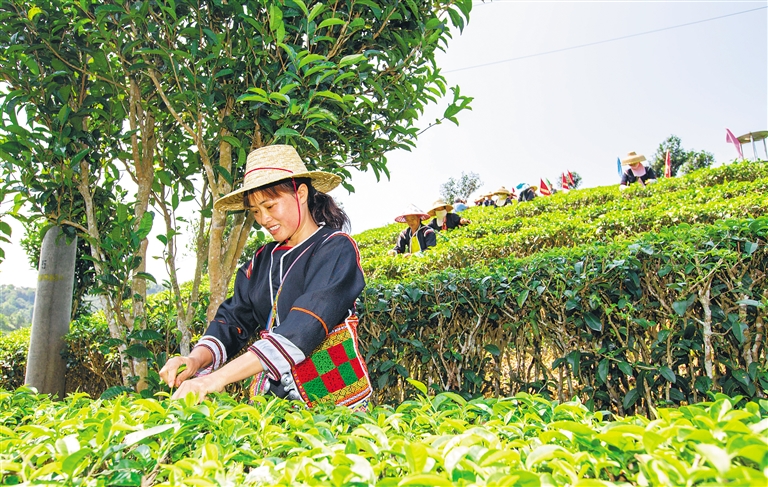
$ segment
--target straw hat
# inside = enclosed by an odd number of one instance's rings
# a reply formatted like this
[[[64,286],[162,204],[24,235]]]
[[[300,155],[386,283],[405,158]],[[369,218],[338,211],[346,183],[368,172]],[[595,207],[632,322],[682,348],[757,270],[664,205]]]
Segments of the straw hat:
[[[517,185],[515,189],[518,191],[523,191],[529,188],[530,186],[526,183],[521,183]]]
[[[628,153],[625,157],[621,159],[621,166],[628,166],[637,163],[641,163],[647,159],[642,155],[637,155],[634,151]]]
[[[503,186],[502,187],[491,194],[496,195],[509,195],[512,193]]]
[[[286,145],[271,145],[254,150],[248,155],[242,187],[223,196],[214,203],[214,209],[225,211],[244,210],[242,193],[249,190],[259,188],[276,182],[293,178],[309,178],[314,188],[319,192],[326,193],[337,187],[341,182],[341,177],[331,173],[320,171],[308,171],[294,147]]]
[[[426,220],[430,218],[430,216],[422,211],[414,205],[410,204],[400,215],[395,218],[395,221],[401,223],[406,223],[405,217],[410,215],[414,215],[419,217],[420,221]]]
[[[439,199],[432,203],[432,207],[428,210],[427,214],[430,216],[435,216],[436,209],[441,207],[445,207],[446,211],[450,212],[454,209],[453,205],[446,203],[443,199]]]

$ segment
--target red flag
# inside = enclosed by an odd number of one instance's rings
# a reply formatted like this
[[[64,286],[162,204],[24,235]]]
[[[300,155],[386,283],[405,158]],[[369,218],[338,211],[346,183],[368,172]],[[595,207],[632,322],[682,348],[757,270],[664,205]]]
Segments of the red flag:
[[[566,177],[565,173],[562,173],[562,188],[564,191],[568,191],[569,189],[568,181]]]
[[[569,170],[568,172],[567,170],[568,179],[570,184],[569,187],[575,187],[575,182],[573,177]]]
[[[740,141],[738,139],[727,127],[726,129],[726,142],[728,142],[733,143],[736,148],[739,155],[739,158],[743,159],[743,155]]]
[[[671,178],[672,176],[671,163],[671,157],[669,149],[666,153],[665,166],[665,177],[667,178]]]
[[[540,179],[540,183],[539,192],[544,196],[549,196],[551,195],[551,191],[547,184],[545,183],[543,179]]]

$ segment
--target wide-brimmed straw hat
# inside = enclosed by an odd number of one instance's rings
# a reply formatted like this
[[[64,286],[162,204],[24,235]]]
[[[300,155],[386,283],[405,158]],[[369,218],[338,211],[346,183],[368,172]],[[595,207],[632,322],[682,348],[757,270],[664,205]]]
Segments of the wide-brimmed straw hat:
[[[634,151],[628,153],[625,157],[621,159],[621,166],[628,166],[637,163],[641,163],[647,159],[642,155],[637,155]]]
[[[513,194],[503,186],[497,190],[493,193],[491,194],[496,195],[500,195],[505,194],[503,195],[508,195]]]
[[[450,212],[454,209],[453,205],[447,203],[442,199],[438,199],[433,203],[431,208],[426,212],[430,216],[435,216],[436,209],[441,207],[445,207],[446,211]]]
[[[405,217],[410,215],[414,215],[419,217],[420,221],[426,220],[430,218],[430,215],[426,214],[413,204],[410,204],[400,215],[395,218],[395,221],[401,223],[406,223]]]
[[[242,186],[217,200],[214,204],[214,209],[228,211],[244,210],[242,193],[249,190],[256,189],[276,182],[293,178],[309,178],[314,188],[319,192],[326,193],[337,187],[341,182],[341,176],[322,171],[309,171],[301,159],[294,147],[286,145],[271,145],[254,150],[247,157],[245,173]]]

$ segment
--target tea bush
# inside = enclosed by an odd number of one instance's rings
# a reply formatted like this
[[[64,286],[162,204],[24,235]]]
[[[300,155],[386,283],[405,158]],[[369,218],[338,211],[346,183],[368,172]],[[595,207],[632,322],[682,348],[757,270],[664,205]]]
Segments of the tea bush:
[[[627,414],[665,404],[688,404],[700,401],[709,390],[759,399],[768,385],[764,333],[766,244],[764,212],[768,202],[768,164],[740,163],[706,170],[620,193],[615,186],[580,190],[501,208],[470,208],[464,213],[474,221],[470,226],[441,234],[438,247],[415,259],[383,256],[402,225],[394,225],[357,234],[368,283],[359,303],[362,345],[368,357],[378,402],[398,403],[414,393],[404,379],[418,378],[437,391],[452,390],[466,397],[534,392],[562,400],[578,395],[587,406]],[[97,313],[73,323],[67,341],[68,391],[86,391],[95,397],[112,386],[109,395],[121,392],[115,349],[121,341],[110,338],[103,319]],[[167,292],[148,298],[148,328],[121,340],[137,339],[130,352],[150,359],[150,394],[162,389],[156,374],[168,355],[179,351],[175,309]],[[0,343],[0,358],[9,357],[0,384],[9,390],[19,386],[23,378],[26,344]],[[208,289],[204,285],[191,327],[196,335],[204,331]]]
[[[220,394],[202,403],[121,395],[111,400],[92,400],[80,393],[56,403],[27,389],[0,393],[0,485],[185,486],[270,486],[323,485],[345,487],[378,486],[504,486],[765,485],[768,481],[768,402],[749,402],[738,408],[743,399],[716,395],[706,402],[674,409],[660,408],[654,421],[642,416],[617,417],[601,411],[593,412],[577,401],[558,402],[522,393],[513,397],[466,400],[455,394],[443,393],[428,398],[424,384],[412,383],[421,394],[394,407],[381,405],[368,412],[353,412],[348,409],[321,407],[312,411],[284,400],[260,398],[250,405]]]

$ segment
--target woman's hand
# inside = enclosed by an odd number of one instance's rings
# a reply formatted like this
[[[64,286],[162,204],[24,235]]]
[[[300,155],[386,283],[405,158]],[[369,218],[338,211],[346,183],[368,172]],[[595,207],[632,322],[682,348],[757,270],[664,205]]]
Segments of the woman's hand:
[[[214,392],[222,392],[227,384],[224,380],[220,378],[221,374],[215,373],[210,374],[183,381],[173,395],[171,399],[182,399],[187,396],[190,392],[195,394],[198,403],[204,400],[207,394]]]
[[[190,356],[176,356],[168,360],[159,373],[160,378],[170,387],[179,387],[185,381],[196,374],[200,368],[201,363],[198,358]],[[182,367],[184,368],[179,372]]]

